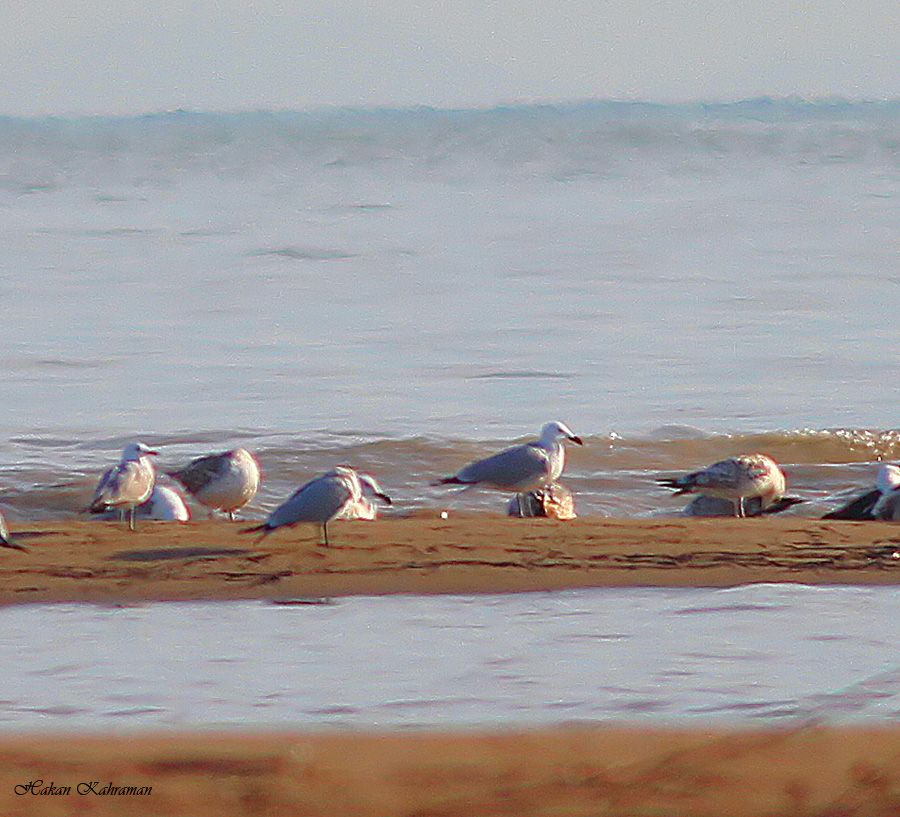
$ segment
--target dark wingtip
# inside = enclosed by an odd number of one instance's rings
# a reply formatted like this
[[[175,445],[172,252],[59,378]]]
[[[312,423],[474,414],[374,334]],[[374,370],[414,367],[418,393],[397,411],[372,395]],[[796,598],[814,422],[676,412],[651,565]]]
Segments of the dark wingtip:
[[[0,536],[0,546],[11,549],[27,552],[29,550],[17,542]]]
[[[432,486],[437,486],[451,484],[451,485],[460,484],[467,484],[455,476],[441,479],[435,482],[431,483]]]
[[[771,515],[779,513],[798,504],[808,502],[805,499],[797,497],[782,497],[782,498],[773,503],[763,510],[761,515]]]
[[[874,519],[873,510],[881,494],[880,490],[875,489],[824,515],[821,519],[832,520],[867,521]]]

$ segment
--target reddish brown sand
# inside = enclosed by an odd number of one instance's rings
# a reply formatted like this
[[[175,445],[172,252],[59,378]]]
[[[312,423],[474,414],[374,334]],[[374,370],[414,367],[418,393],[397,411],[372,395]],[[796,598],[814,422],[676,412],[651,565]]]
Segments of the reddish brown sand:
[[[615,727],[492,732],[283,734],[205,733],[143,737],[19,736],[0,738],[0,815],[60,815],[227,817],[234,815],[434,817],[549,816],[702,817],[900,817],[900,729],[894,727],[752,732],[726,729],[673,731]],[[317,532],[308,526],[277,533],[260,543],[227,522],[146,523],[133,535],[113,524],[85,522],[34,525],[24,531],[55,531],[23,539],[30,551],[0,550],[0,603],[47,601],[131,602],[137,600],[271,598],[371,593],[493,592],[615,585],[724,586],[750,582],[897,584],[900,580],[900,527],[887,524],[795,520],[515,520],[485,516],[440,519],[433,517],[333,524],[331,548],[317,546]],[[153,786],[148,796],[77,795],[77,784],[92,781],[119,786]],[[57,796],[16,793],[34,779],[72,788],[72,794]]]
[[[330,548],[319,545],[317,528],[307,525],[277,532],[259,543],[257,535],[240,535],[241,522],[143,523],[134,534],[113,523],[75,522],[36,525],[18,530],[50,532],[22,539],[29,551],[0,550],[0,603],[44,601],[125,602],[139,600],[271,598],[352,594],[496,592],[624,585],[665,586],[726,586],[752,582],[900,584],[900,526],[887,523],[829,522],[799,519],[655,520],[587,519],[569,521],[508,519],[481,515],[448,519],[428,518],[332,523]]]
[[[518,817],[537,815],[552,817],[894,817],[900,814],[900,735],[897,730],[812,728],[794,731],[740,732],[562,728],[530,731],[487,733],[395,733],[219,735],[215,733],[127,738],[51,736],[0,739],[0,812],[6,817],[71,817],[75,815],[221,817],[264,814],[273,817]],[[107,786],[153,788],[147,795],[78,795],[77,784],[96,781],[95,791]],[[33,795],[27,786],[32,781],[71,787],[69,795]]]

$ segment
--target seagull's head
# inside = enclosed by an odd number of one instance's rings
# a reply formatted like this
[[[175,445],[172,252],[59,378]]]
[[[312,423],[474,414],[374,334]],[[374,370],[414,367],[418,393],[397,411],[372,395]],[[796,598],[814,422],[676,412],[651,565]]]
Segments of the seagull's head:
[[[383,490],[375,478],[369,474],[358,472],[357,476],[364,491],[367,489],[376,497],[382,500],[388,505],[392,505],[392,500]]]
[[[883,494],[888,494],[900,487],[900,468],[891,464],[882,464],[879,469],[876,479],[876,488]]]
[[[157,456],[158,452],[152,449],[140,442],[133,442],[125,446],[122,453],[122,461],[136,461],[145,456]]]
[[[569,439],[579,445],[583,445],[582,439],[574,434],[566,424],[559,421],[553,421],[545,424],[541,430],[541,442],[550,443],[561,437]]]

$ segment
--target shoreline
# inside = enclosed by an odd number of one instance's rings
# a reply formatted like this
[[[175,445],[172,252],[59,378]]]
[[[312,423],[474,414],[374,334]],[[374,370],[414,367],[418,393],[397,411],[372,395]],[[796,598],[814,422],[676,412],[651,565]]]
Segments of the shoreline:
[[[470,817],[477,814],[561,817],[677,814],[681,817],[840,815],[844,817],[892,817],[900,812],[900,730],[897,726],[745,729],[668,729],[612,725],[499,730],[323,732],[206,731],[117,735],[62,733],[0,736],[0,812],[11,817],[39,812],[45,817],[67,817],[76,812],[125,817],[150,814],[219,817],[224,814],[359,817]],[[57,788],[57,794],[34,794],[30,782]],[[109,787],[132,788],[124,797],[98,794]]]
[[[900,527],[889,523],[828,521],[801,519],[647,519],[583,518],[565,522],[542,519],[522,520],[484,514],[455,515],[447,520],[424,514],[415,517],[335,523],[330,526],[331,547],[318,546],[318,528],[308,525],[277,532],[263,540],[239,532],[247,522],[206,521],[185,523],[143,522],[133,534],[116,523],[65,521],[17,526],[13,534],[29,551],[0,550],[0,604],[67,602],[120,603],[152,601],[265,599],[270,600],[351,595],[500,593],[599,587],[726,587],[759,582],[818,584],[900,585]]]

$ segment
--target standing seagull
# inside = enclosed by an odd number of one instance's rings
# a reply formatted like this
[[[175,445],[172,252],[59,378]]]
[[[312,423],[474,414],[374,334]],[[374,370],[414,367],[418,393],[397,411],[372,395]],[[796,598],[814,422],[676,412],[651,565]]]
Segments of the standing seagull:
[[[155,469],[149,458],[158,454],[140,442],[128,444],[124,449],[119,463],[106,471],[101,478],[95,491],[92,501],[87,510],[95,512],[111,509],[119,510],[122,518],[129,511],[129,530],[134,530],[135,508],[149,498],[154,488],[156,476]]]
[[[236,511],[251,501],[256,495],[260,480],[260,469],[255,457],[243,447],[195,459],[182,469],[166,472],[172,477],[182,483],[189,492],[204,506],[226,512],[230,520],[234,522]]]
[[[559,439],[565,438],[583,446],[583,441],[562,422],[554,421],[545,424],[537,441],[508,448],[492,456],[471,463],[452,476],[441,480],[437,484],[445,484],[471,486],[480,484],[494,489],[522,494],[540,489],[556,481],[562,473],[565,463],[565,450]],[[520,515],[524,515],[521,505],[522,501],[520,496]]]
[[[345,513],[347,509],[362,499],[361,478],[351,467],[338,466],[333,470],[306,483],[270,514],[263,524],[242,530],[241,533],[262,532],[261,539],[280,527],[304,523],[319,523],[322,527],[324,545],[328,546],[327,523]],[[376,495],[390,505],[391,501],[373,479],[369,478]]]
[[[16,549],[22,551],[26,551],[27,549],[10,538],[9,531],[2,513],[0,513],[0,546],[12,549]]]
[[[160,521],[189,521],[191,517],[190,512],[181,495],[172,488],[156,484],[149,498],[135,509],[135,519],[144,519]],[[115,519],[116,511],[110,510],[105,506],[94,512],[102,520]]]
[[[675,490],[675,495],[698,493],[706,496],[729,500],[733,503],[736,515],[741,518],[749,515],[745,502],[758,497],[762,511],[783,499],[786,486],[785,476],[779,466],[768,456],[759,453],[729,458],[715,463],[703,469],[678,478],[662,478],[657,481],[662,485]]]

